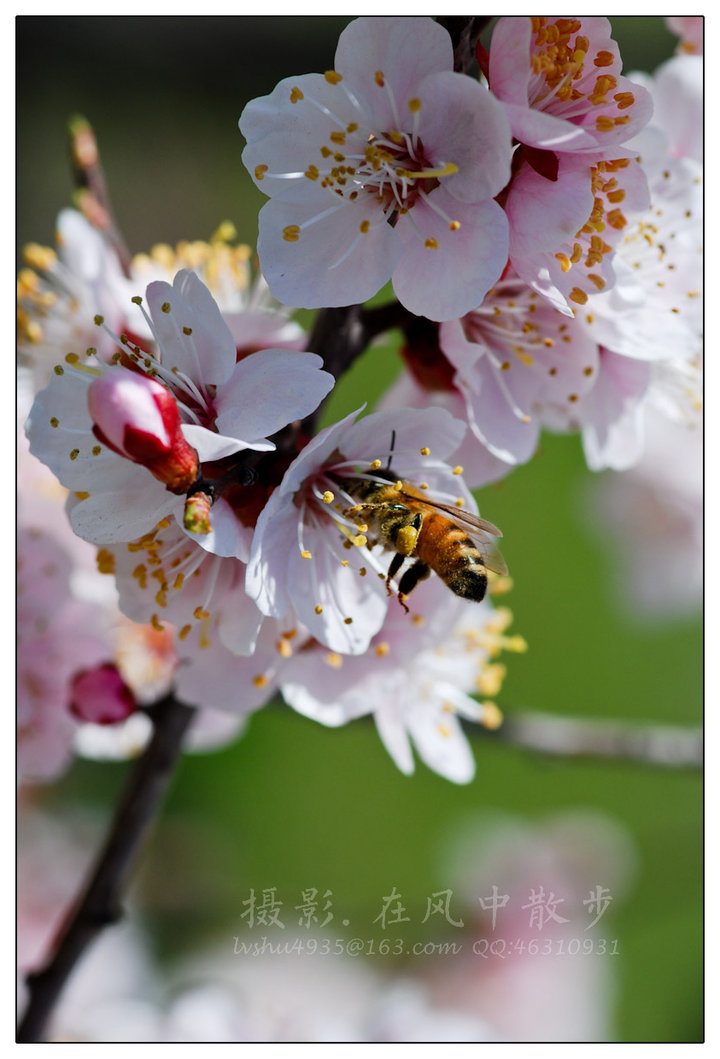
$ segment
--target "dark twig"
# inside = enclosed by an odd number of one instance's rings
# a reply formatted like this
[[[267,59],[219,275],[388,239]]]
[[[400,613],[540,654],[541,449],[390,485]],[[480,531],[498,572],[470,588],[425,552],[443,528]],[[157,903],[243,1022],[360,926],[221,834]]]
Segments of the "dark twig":
[[[126,276],[131,275],[131,255],[115,221],[94,132],[87,120],[81,117],[71,119],[68,129],[72,169],[76,185],[75,204],[93,226],[105,235],[113,247]]]
[[[374,338],[394,328],[401,328],[416,318],[398,302],[394,301],[378,307],[365,308],[361,305],[323,309],[317,313],[307,347],[311,351],[320,355],[323,359],[325,369],[338,378],[348,369],[355,359],[363,353]]]
[[[640,764],[678,769],[700,769],[703,762],[703,734],[701,729],[657,724],[633,724],[621,721],[607,721],[589,720],[528,711],[509,714],[500,728],[491,733],[482,732],[483,737],[488,737],[507,744],[544,755],[566,758],[625,760]]]
[[[491,17],[483,16],[438,16],[436,20],[449,32],[452,41],[454,52],[454,68],[456,72],[468,73],[475,62],[475,46],[480,36],[491,20]]]
[[[122,916],[121,897],[141,842],[168,786],[187,729],[194,711],[170,695],[160,701],[149,711],[154,721],[154,734],[144,753],[135,764],[106,841],[100,852],[86,888],[57,940],[53,957],[44,969],[28,977],[29,1002],[18,1032],[18,1043],[41,1042],[50,1015],[64,985],[80,958],[99,933]]]

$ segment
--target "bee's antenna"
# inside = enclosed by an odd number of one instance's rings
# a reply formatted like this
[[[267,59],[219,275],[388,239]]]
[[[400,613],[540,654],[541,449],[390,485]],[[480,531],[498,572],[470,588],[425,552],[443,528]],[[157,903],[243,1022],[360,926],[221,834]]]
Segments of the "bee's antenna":
[[[390,453],[386,469],[390,471],[391,462],[395,444],[396,432],[394,428],[391,434]]]

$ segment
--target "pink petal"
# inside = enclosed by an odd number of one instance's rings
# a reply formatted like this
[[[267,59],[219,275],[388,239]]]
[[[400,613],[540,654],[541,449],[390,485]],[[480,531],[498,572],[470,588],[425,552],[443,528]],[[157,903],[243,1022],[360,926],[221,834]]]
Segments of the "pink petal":
[[[310,414],[330,391],[335,381],[332,375],[321,370],[322,359],[313,353],[295,352],[278,349],[266,349],[242,359],[236,366],[230,378],[219,393],[216,401],[218,430],[234,436],[250,439],[269,437],[287,424]]]
[[[349,24],[340,36],[335,54],[335,67],[345,80],[349,89],[356,97],[377,126],[375,132],[402,127],[402,119],[409,115],[408,101],[415,96],[417,87],[423,78],[433,73],[452,70],[453,56],[451,40],[446,30],[428,17],[392,17],[361,17]],[[386,87],[378,84],[375,76],[380,71]]]
[[[339,201],[329,214],[321,216],[315,206],[302,206],[271,200],[260,210],[258,251],[263,272],[273,295],[285,304],[306,308],[348,305],[362,302],[373,296],[390,278],[402,250],[396,231],[387,224],[376,203],[361,195],[356,202]],[[297,241],[286,241],[282,233],[290,226],[306,225]],[[364,233],[360,227],[369,221],[370,229]]]
[[[443,321],[460,317],[480,305],[488,291],[500,276],[507,262],[508,244],[508,224],[504,211],[492,199],[471,205],[458,202],[441,186],[429,194],[429,204],[418,202],[412,211],[412,227],[410,217],[398,227],[406,249],[393,274],[393,287],[398,298],[410,311],[433,320]],[[450,230],[447,217],[461,225],[458,230]],[[431,249],[426,244],[427,240],[435,241]],[[441,217],[435,209],[440,209],[446,216]]]
[[[511,144],[511,130],[502,107],[487,89],[472,79],[449,71],[426,77],[420,84],[417,97],[422,101],[417,127],[425,152],[436,167],[444,161],[458,166],[458,173],[441,178],[441,183],[455,198],[465,202],[477,202],[496,196],[510,180]]]

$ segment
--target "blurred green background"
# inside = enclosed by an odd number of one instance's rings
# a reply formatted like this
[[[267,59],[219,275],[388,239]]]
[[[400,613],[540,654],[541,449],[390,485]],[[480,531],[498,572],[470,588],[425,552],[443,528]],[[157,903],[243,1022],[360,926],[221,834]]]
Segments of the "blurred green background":
[[[419,766],[412,779],[398,773],[369,721],[329,731],[277,704],[253,717],[244,737],[220,752],[184,758],[161,823],[147,847],[135,891],[162,956],[189,950],[212,931],[231,945],[249,889],[275,888],[291,904],[307,886],[333,890],[336,907],[369,924],[393,885],[414,910],[424,909],[428,894],[451,885],[441,853],[450,834],[479,811],[513,812],[529,822],[576,806],[599,810],[626,827],[637,849],[639,868],[632,895],[606,916],[621,948],[615,1034],[622,1041],[696,1041],[702,1039],[702,776],[621,763],[581,763],[542,759],[475,737],[478,776],[469,787],[456,787]],[[22,17],[18,19],[18,242],[51,243],[55,218],[72,193],[64,128],[70,115],[84,113],[96,131],[117,216],[132,252],[185,238],[207,238],[224,218],[235,221],[241,240],[255,242],[257,209],[265,202],[242,168],[237,118],[248,99],[268,93],[282,76],[331,68],[336,38],[348,18]],[[626,614],[612,586],[613,553],[590,533],[584,507],[589,478],[578,439],[546,436],[536,459],[481,495],[481,508],[504,532],[503,550],[513,575],[513,629],[529,642],[528,654],[509,657],[509,673],[499,703],[507,714],[516,706],[585,717],[699,724],[702,710],[700,617],[643,626]],[[91,806],[104,814],[112,804],[126,772],[123,766],[79,762],[61,784],[37,794],[43,803]],[[653,68],[673,53],[674,43],[661,18],[627,17],[612,20],[626,70]],[[367,356],[335,395],[329,413],[334,417],[378,396],[399,365],[390,341]]]

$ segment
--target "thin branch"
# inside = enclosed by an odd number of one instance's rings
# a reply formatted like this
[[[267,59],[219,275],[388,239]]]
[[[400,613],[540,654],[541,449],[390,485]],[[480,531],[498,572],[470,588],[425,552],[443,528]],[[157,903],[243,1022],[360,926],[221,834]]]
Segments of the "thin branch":
[[[454,72],[469,73],[475,61],[475,47],[480,36],[492,19],[487,16],[438,16],[436,20],[449,32],[452,41],[454,52]]]
[[[116,222],[94,132],[88,121],[79,115],[70,121],[68,129],[71,163],[77,190],[75,194],[75,204],[94,228],[104,234],[114,248],[125,275],[131,277],[131,255]]]
[[[141,842],[168,786],[181,749],[183,738],[195,711],[169,695],[149,710],[154,722],[154,733],[145,751],[135,764],[106,841],[100,852],[86,888],[57,940],[53,957],[44,969],[27,977],[29,1002],[18,1032],[18,1043],[40,1042],[55,1004],[65,983],[84,952],[105,927],[119,920],[122,914],[121,899]]]
[[[701,729],[657,724],[636,724],[619,721],[604,721],[580,719],[529,711],[522,711],[508,715],[499,729],[491,733],[483,732],[483,736],[517,747],[544,755],[571,759],[576,758],[632,761],[639,764],[677,769],[701,769],[703,762],[703,734]]]
[[[347,370],[356,358],[362,354],[374,338],[394,328],[402,328],[417,318],[396,301],[378,307],[365,308],[361,305],[323,309],[317,313],[307,346],[308,350],[318,354],[323,358],[324,368],[337,378]]]

